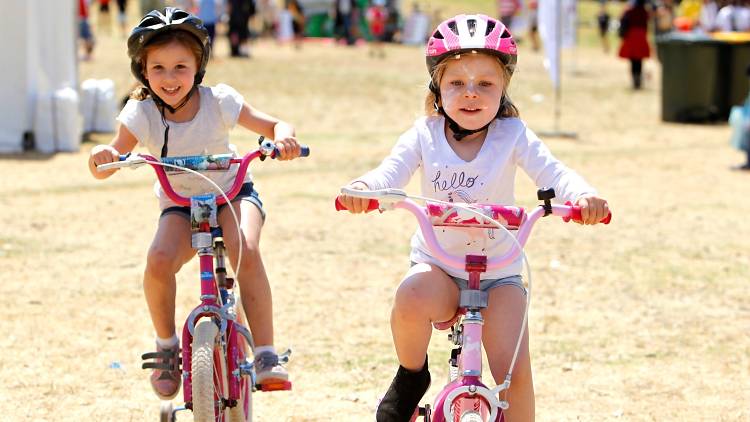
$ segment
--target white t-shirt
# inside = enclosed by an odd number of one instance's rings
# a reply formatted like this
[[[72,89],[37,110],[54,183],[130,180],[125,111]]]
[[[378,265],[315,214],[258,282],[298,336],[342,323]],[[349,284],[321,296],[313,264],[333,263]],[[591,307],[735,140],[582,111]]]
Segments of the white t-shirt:
[[[445,119],[441,116],[419,118],[411,129],[402,135],[388,157],[377,168],[358,178],[372,189],[403,188],[417,169],[421,170],[421,195],[448,202],[489,203],[504,205],[515,205],[514,191],[516,168],[520,167],[532,178],[537,186],[554,188],[557,201],[574,201],[584,194],[596,194],[596,190],[581,177],[558,161],[536,135],[518,118],[496,119],[490,124],[486,138],[477,156],[470,162],[463,161],[452,149],[445,137]],[[450,254],[462,257],[469,253],[484,254],[491,258],[506,253],[514,243],[501,230],[457,229],[446,227],[436,227],[435,232],[441,246]],[[445,266],[431,256],[421,232],[418,228],[411,241],[411,262],[436,264],[450,275],[466,279],[468,273]],[[521,257],[507,267],[483,273],[481,279],[494,279],[520,274],[522,269]]]
[[[187,122],[177,122],[167,121],[169,126],[168,141],[168,157],[231,153],[236,155],[235,147],[229,143],[229,130],[236,125],[244,100],[242,95],[228,85],[220,84],[214,87],[199,86],[199,91],[195,95],[199,95],[200,107],[193,119]],[[142,101],[130,99],[117,118],[153,156],[160,158],[163,146],[165,129],[160,112],[152,97]],[[208,192],[219,193],[207,182],[192,173],[169,173],[169,180],[176,192],[186,197]],[[202,172],[226,191],[231,187],[236,175],[237,166],[232,166],[229,171],[208,171]],[[161,209],[176,205],[166,195],[157,180],[155,190]],[[249,169],[245,181],[252,181]]]

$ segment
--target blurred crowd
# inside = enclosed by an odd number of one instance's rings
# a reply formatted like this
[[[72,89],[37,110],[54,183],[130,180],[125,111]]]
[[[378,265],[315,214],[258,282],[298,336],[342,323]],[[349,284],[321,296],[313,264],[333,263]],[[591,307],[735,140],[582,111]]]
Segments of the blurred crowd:
[[[750,0],[660,0],[651,5],[654,17],[654,30],[657,35],[663,34],[673,30],[686,31],[696,30],[706,32],[745,32],[750,31]]]
[[[443,19],[438,9],[425,9],[418,1],[402,6],[402,0],[129,0],[78,0],[79,36],[82,60],[92,59],[97,36],[102,35],[127,37],[131,28],[137,24],[136,19],[155,9],[162,9],[167,6],[176,6],[195,14],[202,19],[211,36],[212,41],[225,37],[230,47],[229,56],[234,57],[250,57],[250,43],[257,38],[272,38],[301,47],[303,39],[329,39],[343,45],[355,45],[368,44],[373,46],[372,54],[384,56],[383,43],[393,42],[420,45],[427,39],[430,29]],[[408,12],[402,14],[403,6],[408,6]],[[430,1],[421,2],[429,6]]]

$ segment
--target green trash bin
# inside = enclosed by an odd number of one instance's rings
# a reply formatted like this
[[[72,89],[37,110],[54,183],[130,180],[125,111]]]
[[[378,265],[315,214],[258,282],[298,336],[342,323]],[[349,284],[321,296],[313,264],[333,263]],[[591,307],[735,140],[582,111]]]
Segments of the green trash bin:
[[[748,83],[750,63],[750,41],[739,42],[735,41],[731,42],[725,42],[725,48],[728,49],[729,64],[728,73],[729,76],[727,90],[727,103],[728,109],[735,105],[743,105],[747,97],[750,87]]]
[[[662,120],[670,122],[701,122],[726,120],[729,110],[727,99],[727,80],[726,73],[728,58],[727,52],[723,47],[724,42],[702,35],[674,32],[656,38],[658,54],[662,68]]]

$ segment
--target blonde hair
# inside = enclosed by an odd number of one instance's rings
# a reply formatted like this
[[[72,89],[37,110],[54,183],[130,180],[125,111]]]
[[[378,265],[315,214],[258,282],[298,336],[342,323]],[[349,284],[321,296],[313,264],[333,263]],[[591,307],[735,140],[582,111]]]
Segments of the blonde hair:
[[[519,117],[519,112],[517,108],[512,102],[507,92],[508,87],[512,76],[511,72],[505,64],[497,57],[493,55],[486,55],[496,59],[501,67],[504,84],[501,103],[497,116],[500,118]],[[431,85],[439,92],[440,83],[448,64],[448,60],[444,59],[437,64],[434,69],[432,74]],[[436,116],[440,114],[437,109],[437,94],[430,89],[427,94],[424,105],[425,109],[426,116]]]
[[[203,49],[199,40],[192,34],[184,30],[173,30],[164,32],[155,36],[148,44],[141,49],[135,60],[139,63],[143,73],[146,71],[146,60],[149,52],[156,48],[164,46],[173,42],[177,42],[191,51],[196,60],[196,65],[200,65],[203,55]],[[130,98],[141,101],[151,96],[150,90],[144,86],[140,86],[131,91]]]

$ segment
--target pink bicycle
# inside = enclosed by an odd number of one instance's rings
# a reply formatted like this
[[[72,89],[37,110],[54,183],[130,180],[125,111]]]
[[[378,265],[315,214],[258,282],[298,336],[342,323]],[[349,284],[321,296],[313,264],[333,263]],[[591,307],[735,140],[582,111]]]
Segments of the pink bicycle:
[[[184,405],[175,408],[170,401],[161,402],[160,422],[175,422],[177,412],[191,409],[196,422],[248,422],[252,416],[252,391],[291,390],[291,382],[256,385],[252,356],[254,345],[251,333],[238,319],[235,307],[237,302],[233,291],[234,279],[227,276],[223,235],[217,221],[217,206],[231,201],[240,191],[250,162],[257,158],[275,158],[278,152],[272,142],[261,139],[260,148],[238,159],[229,154],[181,157],[165,157],[160,160],[147,154],[122,155],[120,161],[98,166],[99,171],[125,167],[138,167],[148,163],[155,171],[158,179],[168,197],[179,205],[191,207],[192,245],[197,251],[200,262],[201,303],[192,310],[183,326],[182,334],[181,362],[145,362],[143,369],[178,369],[182,362]],[[179,195],[170,185],[165,168],[188,172],[204,177],[197,171],[214,170],[227,170],[233,165],[239,165],[236,178],[229,192],[225,193],[208,179],[221,195],[208,194],[186,197]],[[144,354],[143,359],[160,359],[164,357],[158,352]],[[279,356],[280,363],[287,363],[291,352],[287,350]],[[239,220],[230,206],[232,213],[239,233]],[[302,156],[309,156],[309,148],[302,147]]]
[[[438,394],[432,407],[428,404],[418,407],[410,420],[414,421],[421,415],[425,422],[492,422],[503,421],[503,410],[509,408],[509,402],[500,399],[500,393],[509,388],[527,317],[531,288],[531,279],[529,271],[527,301],[516,347],[509,369],[503,383],[491,389],[482,382],[482,334],[483,320],[481,311],[488,305],[488,293],[480,290],[480,277],[482,272],[507,266],[521,255],[526,262],[523,248],[535,223],[543,216],[554,215],[561,217],[565,221],[582,221],[580,207],[570,205],[553,205],[554,191],[550,189],[540,189],[537,197],[545,203],[527,214],[523,208],[490,204],[462,204],[445,202],[409,195],[398,189],[364,191],[342,188],[342,194],[370,199],[368,210],[380,210],[403,209],[412,213],[416,218],[427,245],[434,257],[445,265],[469,273],[468,289],[461,291],[458,310],[451,320],[433,324],[439,330],[450,329],[449,339],[453,345],[449,367],[449,381]],[[516,236],[505,233],[515,239],[514,246],[503,255],[488,260],[487,256],[469,254],[464,257],[450,255],[439,244],[432,229],[437,226],[488,229],[517,230]],[[412,199],[425,200],[425,206],[418,205]],[[336,205],[337,210],[345,209],[337,198]],[[608,224],[611,218],[610,214],[600,222]]]

